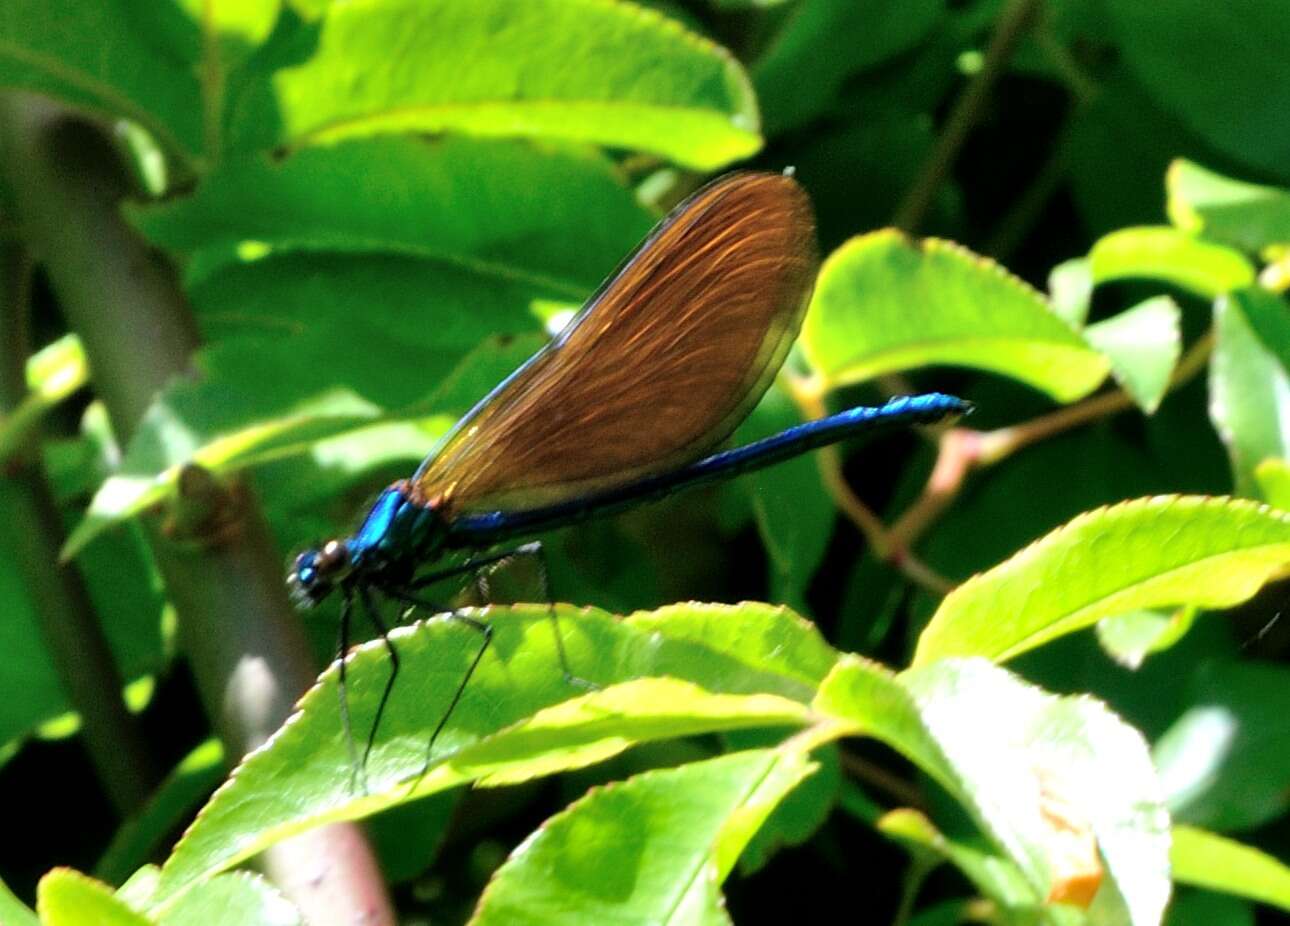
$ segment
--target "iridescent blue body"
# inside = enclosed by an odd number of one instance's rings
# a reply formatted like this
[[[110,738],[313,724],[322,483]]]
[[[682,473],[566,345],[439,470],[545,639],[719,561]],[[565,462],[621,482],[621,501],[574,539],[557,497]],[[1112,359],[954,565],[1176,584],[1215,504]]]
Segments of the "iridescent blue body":
[[[677,492],[766,467],[822,446],[881,429],[940,421],[970,411],[970,403],[950,395],[932,393],[893,398],[882,406],[855,407],[823,419],[807,422],[753,443],[707,456],[686,466],[606,490],[546,506],[514,511],[498,510],[447,517],[435,503],[419,504],[408,482],[398,482],[383,491],[354,535],[343,542],[351,580],[376,588],[407,586],[419,566],[454,548],[477,552],[504,542],[621,511]],[[312,584],[313,562],[298,562],[296,572],[304,586]]]

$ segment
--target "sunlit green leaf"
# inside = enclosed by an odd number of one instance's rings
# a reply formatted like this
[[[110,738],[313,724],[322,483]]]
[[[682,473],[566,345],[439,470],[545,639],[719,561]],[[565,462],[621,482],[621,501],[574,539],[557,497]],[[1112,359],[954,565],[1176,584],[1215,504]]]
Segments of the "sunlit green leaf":
[[[1071,259],[1055,266],[1050,272],[1048,280],[1049,292],[1049,303],[1053,312],[1073,326],[1083,327],[1087,318],[1093,293],[1093,282],[1089,258],[1084,257]]]
[[[1259,489],[1259,496],[1267,500],[1272,505],[1283,510],[1290,510],[1290,463],[1280,458],[1268,458],[1257,464],[1254,469],[1254,477]]]
[[[1171,221],[1182,229],[1234,245],[1256,254],[1269,245],[1290,242],[1290,190],[1232,179],[1180,158],[1172,163],[1166,177],[1168,196],[1168,210]]]
[[[0,881],[0,921],[9,926],[39,926],[39,921],[36,915],[14,895],[4,883]]]
[[[1148,655],[1167,649],[1184,636],[1196,618],[1195,608],[1138,610],[1101,619],[1096,626],[1098,640],[1103,649],[1119,663],[1131,669],[1138,669]]]
[[[1290,868],[1270,855],[1231,839],[1188,826],[1174,826],[1171,862],[1175,879],[1179,882],[1252,899],[1290,911]]]
[[[1209,370],[1210,416],[1229,453],[1237,494],[1257,496],[1258,486],[1253,470],[1266,459],[1290,456],[1290,313],[1290,308],[1283,299],[1253,286],[1218,300],[1215,306],[1216,342]]]
[[[311,36],[312,55],[269,74],[262,91],[245,95],[236,111],[231,132],[239,149],[293,146],[383,132],[453,132],[477,135],[557,138],[650,152],[695,168],[712,169],[754,153],[760,145],[756,106],[747,76],[729,53],[656,12],[613,0],[481,0],[465,5],[447,0],[364,0],[330,6]]]
[[[1190,605],[1205,608],[1231,607],[1249,598],[1268,580],[1282,574],[1290,563],[1290,515],[1239,499],[1184,496],[1140,499],[1083,514],[990,570],[967,581],[947,596],[918,640],[914,664],[926,664],[947,656],[980,655],[1002,661],[1113,615],[1144,608]]]
[[[811,751],[810,758],[818,768],[788,794],[769,815],[748,843],[739,859],[740,876],[747,877],[766,866],[781,848],[804,845],[820,831],[836,808],[843,781],[843,774],[838,748],[834,743]],[[734,730],[720,735],[727,751],[776,746],[783,737],[779,730]]]
[[[1015,378],[1060,400],[1076,399],[1094,389],[1106,375],[1109,363],[1048,306],[1042,295],[992,262],[947,242],[931,239],[916,243],[891,230],[854,238],[826,259],[804,327],[803,341],[810,364],[831,384],[851,383],[885,373],[931,364],[965,365]]]
[[[182,401],[185,390],[182,384],[148,411],[118,473],[110,477],[97,492],[85,517],[66,541],[63,558],[75,557],[90,541],[115,524],[137,514],[176,492],[186,467],[192,465],[219,474],[280,454],[296,452],[316,440],[372,421],[380,410],[354,395],[336,391],[288,410],[276,419],[253,421],[223,433],[213,428],[205,435],[191,416],[187,422],[168,403],[175,398]],[[205,402],[201,407],[216,415],[240,408],[235,399],[228,406]],[[256,390],[262,379],[241,382],[245,390]],[[234,380],[224,381],[226,396],[236,388]]]
[[[427,741],[480,647],[480,633],[446,617],[394,632],[402,666],[364,777],[371,792],[353,791],[355,769],[338,713],[335,666],[301,702],[300,712],[263,748],[247,759],[206,807],[165,866],[161,896],[170,898],[204,875],[236,863],[280,839],[319,823],[354,818],[470,781],[487,785],[510,783],[603,760],[641,741],[738,728],[800,725],[810,717],[805,703],[811,695],[781,654],[744,645],[724,651],[700,645],[691,631],[674,643],[657,621],[643,626],[617,621],[600,612],[557,606],[559,629],[570,670],[603,688],[585,695],[563,679],[547,608],[529,606],[479,612],[495,629],[494,639],[435,745],[434,760],[424,775]],[[389,671],[388,654],[379,639],[359,649],[350,661],[348,689],[355,736],[365,739]],[[795,619],[780,610],[723,608],[733,640],[742,627],[753,640],[783,637],[775,626]]]
[[[536,835],[522,845],[496,875],[481,899],[472,924],[543,924],[609,922],[708,924],[728,922],[716,889],[747,842],[785,794],[812,770],[810,761],[803,753],[755,749],[674,769],[647,772],[596,791],[548,821]]]
[[[1150,279],[1172,284],[1202,297],[1210,298],[1254,283],[1254,268],[1242,254],[1225,246],[1205,241],[1177,229],[1165,226],[1145,226],[1115,231],[1097,240],[1089,254],[1094,281],[1099,284],[1122,279]]]
[[[195,887],[161,913],[158,919],[159,926],[299,926],[303,921],[300,914],[280,892],[262,877],[249,872],[234,872],[221,874]]]
[[[1155,411],[1164,395],[1181,351],[1180,309],[1169,296],[1159,296],[1144,301],[1110,318],[1089,326],[1084,333],[1090,344],[1109,357],[1113,375],[1140,407],[1149,414]]]
[[[150,926],[151,920],[134,910],[123,901],[114,896],[111,888],[101,882],[68,868],[57,868],[46,874],[39,883],[37,893],[37,909],[43,926]]]
[[[1026,880],[1018,868],[1006,858],[982,848],[949,838],[939,831],[927,817],[917,810],[903,808],[889,812],[879,819],[877,827],[880,832],[916,852],[929,853],[952,864],[962,872],[982,894],[1011,910],[1026,911],[1036,917],[1043,899]]]
[[[982,660],[946,660],[893,675],[870,663],[845,658],[821,687],[816,709],[851,726],[854,734],[873,736],[905,755],[958,799],[981,827],[1019,868],[1037,897],[1116,910],[1134,924],[1157,924],[1168,897],[1168,821],[1145,742],[1140,735],[1099,702],[1083,697],[1055,697]]]

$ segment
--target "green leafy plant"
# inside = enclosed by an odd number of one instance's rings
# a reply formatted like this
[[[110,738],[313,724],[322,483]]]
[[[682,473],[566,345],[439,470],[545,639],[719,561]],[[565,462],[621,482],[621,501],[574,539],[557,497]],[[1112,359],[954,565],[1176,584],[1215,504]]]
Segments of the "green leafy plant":
[[[863,923],[1240,924],[1290,910],[1284,587],[1290,556],[1290,306],[1290,75],[1285,73],[1290,13],[1270,0],[1244,0],[1220,14],[1209,4],[803,0],[471,0],[9,0],[0,7],[0,454],[0,789],[60,845],[15,839],[0,864],[0,923],[157,924],[390,921],[722,923],[834,918],[840,904]],[[824,257],[798,348],[737,436],[747,441],[855,402],[934,387],[973,398],[979,412],[956,426],[797,459],[722,487],[546,537],[555,604],[531,602],[539,583],[518,564],[489,575],[488,603],[448,588],[444,602],[493,627],[495,638],[427,758],[427,747],[479,645],[461,621],[414,611],[393,634],[401,668],[359,788],[339,705],[333,611],[294,615],[281,581],[288,552],[348,529],[376,489],[408,473],[454,421],[543,342],[670,207],[715,172],[795,166],[817,209]],[[391,665],[378,639],[348,654],[348,703],[356,736],[371,730]],[[554,626],[573,671],[593,687],[563,678]]]

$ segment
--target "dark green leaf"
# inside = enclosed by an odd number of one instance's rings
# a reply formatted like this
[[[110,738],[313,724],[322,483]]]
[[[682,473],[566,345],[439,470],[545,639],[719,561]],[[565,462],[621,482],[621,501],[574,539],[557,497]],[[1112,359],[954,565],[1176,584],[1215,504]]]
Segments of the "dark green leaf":
[[[1179,821],[1225,832],[1247,830],[1276,819],[1290,807],[1290,743],[1283,734],[1286,716],[1290,713],[1290,672],[1281,666],[1242,662],[1209,664],[1193,677],[1188,695],[1189,706],[1157,742],[1153,751],[1171,811]]]
[[[944,0],[876,0],[860,3],[849,0],[799,0],[752,71],[768,134],[775,134],[800,126],[835,106],[837,93],[849,75],[871,68],[913,46],[933,28],[944,11]]]
[[[1160,105],[1233,160],[1265,170],[1284,174],[1290,153],[1290,126],[1280,116],[1290,108],[1290,61],[1279,51],[1290,44],[1290,17],[1280,0],[1233,0],[1220,6],[1203,0],[1176,0],[1165,7],[1132,0],[1112,0],[1107,5],[1113,36],[1129,66]]]

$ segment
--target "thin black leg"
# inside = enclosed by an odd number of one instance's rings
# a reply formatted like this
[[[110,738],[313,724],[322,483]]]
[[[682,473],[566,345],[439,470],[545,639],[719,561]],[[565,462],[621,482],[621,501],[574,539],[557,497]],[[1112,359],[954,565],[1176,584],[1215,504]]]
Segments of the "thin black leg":
[[[361,764],[365,780],[368,760],[375,741],[384,712],[395,683],[400,667],[399,656],[397,650],[389,636],[389,632],[367,587],[360,587],[359,592],[368,615],[381,638],[390,656],[391,669],[380,698],[362,756]]]
[[[548,614],[551,624],[558,658],[565,683],[584,690],[598,690],[600,686],[589,680],[573,674],[569,666],[554,600],[550,587],[548,562],[545,548],[540,541],[534,541],[516,550],[514,555],[527,555],[533,557],[537,565],[542,596],[547,606]]]
[[[564,681],[573,686],[589,690],[598,688],[594,683],[574,675],[570,669],[549,584],[549,569],[544,546],[540,541],[532,541],[511,549],[470,559],[456,566],[421,577],[407,587],[408,591],[414,591],[447,578],[473,572],[477,582],[486,581],[485,569],[519,557],[532,557],[537,565],[542,601],[546,604],[552,625],[557,653]]]
[[[454,610],[447,613],[448,618],[470,627],[481,635],[482,643],[458,685],[444,713],[438,722],[428,741],[423,766],[421,770],[413,781],[412,788],[425,775],[429,768],[435,743],[455,710],[492,639],[493,628],[488,624]],[[429,604],[404,591],[392,590],[386,593],[394,600],[413,606],[428,607]]]
[[[353,735],[352,723],[348,699],[347,682],[347,667],[350,633],[350,623],[353,601],[352,591],[345,589],[342,600],[339,620],[338,649],[339,668],[338,673],[338,691],[340,716],[349,754],[351,771],[350,793],[358,793],[358,788],[361,768]],[[366,783],[364,775],[363,790],[366,793]]]

